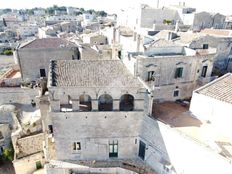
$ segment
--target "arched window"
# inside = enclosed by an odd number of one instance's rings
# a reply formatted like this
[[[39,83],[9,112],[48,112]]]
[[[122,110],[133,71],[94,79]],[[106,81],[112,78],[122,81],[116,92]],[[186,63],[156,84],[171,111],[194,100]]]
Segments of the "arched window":
[[[113,100],[111,96],[107,94],[104,94],[100,96],[98,100],[98,110],[101,111],[112,111],[113,109]]]
[[[69,112],[73,111],[72,105],[72,101],[70,96],[68,95],[65,102],[60,104],[60,110],[63,112]]]
[[[91,97],[88,95],[84,94],[80,96],[79,99],[79,110],[82,111],[91,111],[92,109]]]
[[[128,94],[125,94],[121,96],[120,101],[120,111],[133,111],[134,109],[134,97],[132,95]]]

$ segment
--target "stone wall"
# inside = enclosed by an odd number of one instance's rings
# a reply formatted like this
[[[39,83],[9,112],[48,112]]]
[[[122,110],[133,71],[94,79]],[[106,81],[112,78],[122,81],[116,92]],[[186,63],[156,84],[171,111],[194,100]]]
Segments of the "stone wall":
[[[140,57],[125,58],[123,61],[129,70],[139,77],[145,82],[152,88],[154,85],[154,99],[171,100],[181,99],[191,97],[193,91],[198,85],[198,81],[201,76],[203,66],[208,66],[206,76],[204,79],[210,80],[209,76],[210,77],[212,72],[214,55],[206,55],[202,56],[198,55],[199,56],[172,56]],[[175,78],[176,68],[180,68],[178,67],[183,67],[183,76],[180,78]],[[147,81],[149,71],[154,71],[154,75],[155,81]],[[179,96],[175,97],[174,98],[173,94],[175,90],[179,90]]]
[[[40,161],[42,165],[43,166],[45,162],[43,156],[43,154],[41,153],[37,153],[32,155],[31,155],[27,157],[21,158],[23,159],[18,159],[13,161],[13,165],[15,169],[15,173],[18,174],[32,174],[35,170],[36,172],[36,162],[39,162]]]
[[[146,105],[148,101],[145,101],[145,96],[144,89],[130,88],[123,88],[119,89],[115,87],[114,88],[110,87],[100,88],[80,88],[71,87],[67,88],[50,88],[49,91],[50,91],[51,107],[53,111],[60,111],[60,106],[61,102],[63,104],[68,103],[68,96],[70,96],[72,101],[72,106],[74,111],[78,111],[79,109],[79,97],[84,94],[89,95],[91,98],[92,106],[92,110],[94,111],[98,111],[98,100],[101,95],[105,94],[109,94],[113,99],[113,110],[118,111],[119,111],[119,105],[121,96],[125,94],[129,94],[133,96],[134,96],[134,110],[144,110],[144,106]]]
[[[68,59],[66,60],[78,59],[79,57],[79,52],[77,48],[58,48],[56,49],[49,48],[45,49],[20,49],[15,51],[17,52],[13,55],[16,55],[18,60],[19,66],[20,66],[22,79],[25,81],[29,81],[39,79],[40,77],[40,69],[45,69],[46,77],[48,74],[48,69],[50,61],[51,60],[63,60]]]
[[[118,141],[118,158],[120,159],[137,158],[139,130],[141,126],[141,122],[143,117],[143,112],[132,112],[93,112],[55,113],[51,113],[53,123],[55,143],[57,159],[60,160],[103,160],[109,159],[109,142],[114,140]],[[81,142],[81,150],[73,150],[73,142]]]
[[[19,88],[15,88],[11,87],[13,88],[0,88],[0,105],[5,104],[15,103],[22,104],[31,104],[31,100],[34,100],[35,102],[35,97],[39,95],[39,94],[38,90],[34,89],[24,88],[17,87]]]

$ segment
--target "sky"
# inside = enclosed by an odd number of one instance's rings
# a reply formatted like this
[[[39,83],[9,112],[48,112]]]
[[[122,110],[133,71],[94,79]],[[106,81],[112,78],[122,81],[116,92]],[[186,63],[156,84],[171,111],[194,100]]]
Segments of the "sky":
[[[82,7],[88,9],[105,10],[105,11],[114,13],[121,9],[123,9],[123,7],[127,7],[135,4],[140,3],[148,4],[152,6],[156,7],[157,1],[158,0],[0,0],[0,8],[8,8],[21,9],[37,7],[47,7],[55,5],[61,6],[65,6]],[[210,12],[215,12],[213,13],[219,12],[227,15],[232,14],[232,10],[229,9],[231,9],[232,1],[226,0],[185,0],[186,7],[187,6],[189,6],[197,8],[197,11],[202,11],[204,10]],[[160,7],[164,6],[165,5],[177,5],[180,1],[183,2],[183,0],[159,0]]]

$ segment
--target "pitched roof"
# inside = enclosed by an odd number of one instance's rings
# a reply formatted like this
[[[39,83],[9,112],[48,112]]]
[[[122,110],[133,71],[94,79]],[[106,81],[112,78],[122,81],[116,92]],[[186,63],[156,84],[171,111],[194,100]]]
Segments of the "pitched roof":
[[[214,98],[215,99],[229,103],[231,103],[232,105],[232,73],[227,73],[227,74],[208,84],[202,87],[195,91],[196,92],[203,95]]]
[[[180,46],[180,45],[172,41],[163,39],[159,39],[155,41],[150,44],[149,47],[173,47]]]
[[[26,49],[24,48],[28,49],[41,48],[58,48],[69,47],[73,47],[77,46],[75,44],[64,39],[58,38],[43,38],[41,39],[36,39],[32,41],[21,46],[19,47],[22,49]]]
[[[50,71],[50,86],[65,87],[69,86],[82,87],[137,87],[142,88],[143,86],[138,79],[133,76],[127,69],[123,63],[119,60],[78,60],[80,61],[74,60],[61,60],[57,61],[52,61],[50,67],[52,68]]]
[[[219,29],[205,29],[200,32],[202,33],[207,34],[220,37],[232,37],[232,31],[231,30]]]

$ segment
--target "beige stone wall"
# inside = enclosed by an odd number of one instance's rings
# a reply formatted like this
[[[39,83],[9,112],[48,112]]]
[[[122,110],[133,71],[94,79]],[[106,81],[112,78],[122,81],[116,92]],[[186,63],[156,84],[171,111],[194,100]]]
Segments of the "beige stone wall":
[[[70,96],[72,101],[73,101],[73,110],[78,112],[79,108],[79,97],[84,94],[88,95],[91,97],[92,101],[92,109],[95,111],[99,110],[98,109],[98,100],[101,95],[105,94],[109,94],[113,99],[113,110],[118,111],[119,109],[119,105],[120,97],[125,94],[129,94],[133,96],[134,98],[134,110],[144,110],[144,108],[148,101],[145,100],[145,96],[144,89],[130,88],[121,88],[121,89],[109,87],[101,88],[80,88],[71,87],[67,88],[51,88],[49,89],[50,93],[51,105],[51,109],[54,111],[60,111],[60,103],[64,104],[68,102],[68,96]]]
[[[206,75],[205,79],[209,81],[212,72],[213,66],[213,62],[215,55],[206,55],[202,56],[173,56],[172,57],[166,56],[141,58],[139,57],[125,58],[123,61],[129,70],[139,77],[149,85],[154,91],[154,99],[171,100],[181,99],[191,97],[193,90],[197,88],[199,78],[201,78],[201,75],[203,66],[208,66]],[[175,78],[175,73],[177,67],[183,67],[183,76],[180,78]],[[155,81],[147,81],[149,71],[155,71]],[[179,97],[173,97],[174,90],[179,90]]]
[[[16,50],[16,54],[15,54],[19,60],[18,61],[20,66],[22,79],[25,81],[37,80],[36,79],[40,78],[40,69],[45,69],[46,75],[46,77],[48,73],[48,69],[50,61],[51,60],[68,60],[77,59],[79,54],[77,48],[62,48],[52,49],[46,48],[48,49],[24,49]]]
[[[43,154],[41,153],[36,153],[38,154],[31,155],[27,157],[21,158],[23,159],[18,159],[13,161],[13,164],[15,171],[16,174],[32,174],[35,170],[36,172],[36,162],[39,161],[40,161],[43,166],[45,162],[44,161]]]
[[[74,160],[90,160],[94,159],[99,160],[104,160],[109,159],[109,141],[114,140],[118,140],[118,159],[128,159],[137,157],[138,139],[140,127],[143,116],[143,112],[135,112],[83,112],[55,113],[51,113],[52,120],[53,122],[56,153],[58,160],[63,160],[67,159]],[[73,150],[73,142],[81,142],[81,150],[77,151]]]

